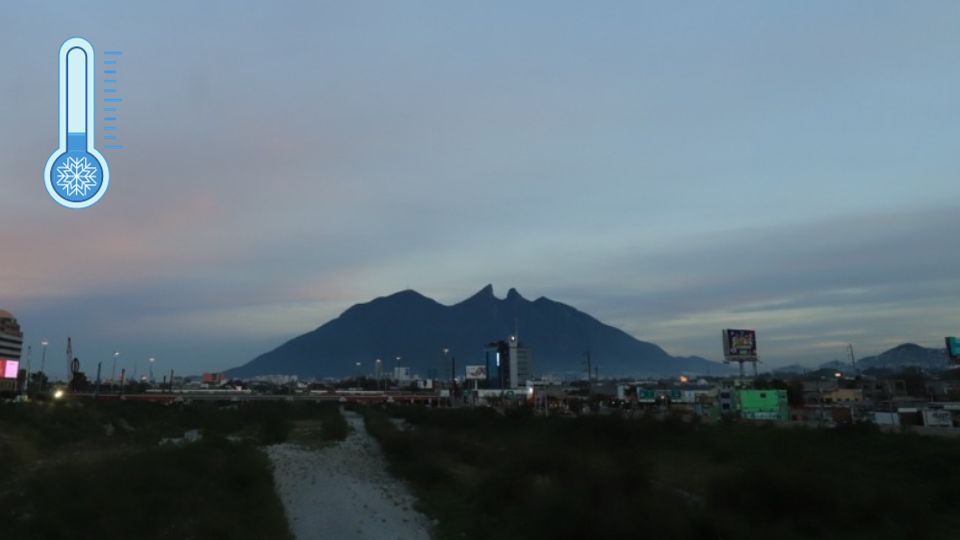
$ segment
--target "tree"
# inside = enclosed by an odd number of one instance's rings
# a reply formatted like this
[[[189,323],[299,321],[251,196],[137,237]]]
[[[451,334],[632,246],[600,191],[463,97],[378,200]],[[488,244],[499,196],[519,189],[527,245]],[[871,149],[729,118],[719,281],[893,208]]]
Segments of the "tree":
[[[81,372],[76,372],[71,379],[70,383],[70,387],[72,391],[77,392],[87,391],[90,385],[89,381],[85,373]]]
[[[49,385],[49,380],[47,376],[42,372],[37,372],[31,373],[30,378],[30,390],[38,391],[42,388],[46,389]]]

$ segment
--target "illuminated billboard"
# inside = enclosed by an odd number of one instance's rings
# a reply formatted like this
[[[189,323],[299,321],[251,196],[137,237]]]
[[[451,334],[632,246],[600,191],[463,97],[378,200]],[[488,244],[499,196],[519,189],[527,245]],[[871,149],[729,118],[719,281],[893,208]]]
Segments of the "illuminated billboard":
[[[960,340],[956,337],[946,337],[945,340],[946,344],[946,348],[948,356],[951,362],[960,363]]]
[[[756,332],[754,330],[732,329],[726,329],[722,331],[725,362],[757,362]]]
[[[0,359],[0,378],[9,379],[17,379],[19,370],[19,361],[13,360],[8,360]]]
[[[487,367],[484,365],[469,365],[465,367],[467,380],[487,380]]]

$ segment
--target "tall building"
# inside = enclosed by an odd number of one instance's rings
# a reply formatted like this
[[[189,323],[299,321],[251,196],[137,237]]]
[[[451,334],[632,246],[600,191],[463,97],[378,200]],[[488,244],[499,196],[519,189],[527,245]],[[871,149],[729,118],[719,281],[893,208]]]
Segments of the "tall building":
[[[0,372],[0,391],[15,391],[17,387],[17,374],[22,351],[23,337],[20,327],[15,317],[8,311],[0,310],[0,363],[3,363],[3,368]]]
[[[532,378],[531,357],[531,350],[522,344],[516,336],[510,336],[507,341],[499,341],[489,344],[486,349],[486,362],[488,378],[488,385],[495,388],[511,389],[524,387],[528,380]]]
[[[529,348],[522,345],[516,336],[509,337],[510,365],[510,388],[517,388],[526,385],[528,380],[532,379],[531,358],[531,353]]]

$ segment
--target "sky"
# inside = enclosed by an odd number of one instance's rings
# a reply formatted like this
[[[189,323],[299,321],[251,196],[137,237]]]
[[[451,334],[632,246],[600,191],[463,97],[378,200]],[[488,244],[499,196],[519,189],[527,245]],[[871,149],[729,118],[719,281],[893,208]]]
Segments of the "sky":
[[[0,9],[0,112],[5,128],[0,135],[0,307],[16,314],[37,359],[40,339],[49,338],[48,373],[62,375],[67,335],[85,371],[121,352],[119,368],[140,369],[154,356],[157,372],[197,373],[231,368],[331,319],[353,304],[409,288],[450,305],[491,283],[501,297],[512,286],[530,299],[543,296],[567,303],[674,354],[719,359],[721,328],[755,328],[765,368],[843,359],[847,342],[863,357],[907,341],[942,348],[944,336],[960,334],[960,166],[960,3],[844,2],[388,2],[84,2],[83,10],[62,2],[5,3]],[[92,208],[71,211],[56,204],[43,187],[42,168],[57,143],[57,57],[60,43],[78,34],[98,50],[122,51],[118,67],[118,150],[104,150],[112,171],[109,192]]]

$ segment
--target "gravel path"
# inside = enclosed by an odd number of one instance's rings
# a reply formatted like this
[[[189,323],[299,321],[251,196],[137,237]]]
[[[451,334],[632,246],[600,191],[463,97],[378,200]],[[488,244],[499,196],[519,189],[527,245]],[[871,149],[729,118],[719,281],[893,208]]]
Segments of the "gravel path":
[[[384,457],[376,441],[367,433],[361,416],[347,410],[344,415],[352,430],[346,440],[334,446],[316,450],[285,444],[269,446],[267,451],[273,465],[275,483],[284,505],[291,530],[298,540],[328,539],[429,540],[429,520],[412,508],[415,500],[405,485],[387,473]]]

